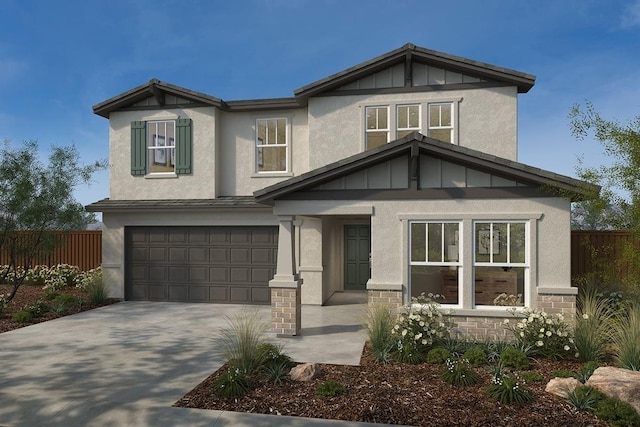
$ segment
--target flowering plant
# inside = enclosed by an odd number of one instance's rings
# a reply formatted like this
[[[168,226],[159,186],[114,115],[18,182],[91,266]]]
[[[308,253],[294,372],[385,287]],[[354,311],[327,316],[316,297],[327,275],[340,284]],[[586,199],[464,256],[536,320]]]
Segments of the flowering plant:
[[[394,357],[403,362],[417,363],[422,361],[428,350],[436,343],[443,340],[449,336],[448,321],[440,310],[440,305],[436,300],[439,296],[430,293],[426,296],[423,292],[420,296],[412,298],[412,304],[405,308],[404,312],[399,315],[391,331],[394,348]]]
[[[509,404],[522,405],[531,401],[533,397],[529,390],[521,386],[517,378],[512,375],[498,375],[494,374],[490,385],[485,389],[488,395],[503,404]]]
[[[81,272],[77,275],[75,281],[77,289],[78,288],[86,290],[92,285],[98,282],[102,282],[102,271],[101,266],[98,267],[85,272]]]
[[[543,311],[538,311],[525,308],[522,312],[523,317],[518,319],[518,322],[514,324],[505,322],[505,327],[513,333],[517,341],[522,345],[532,349],[532,353],[555,359],[569,357],[574,355],[577,357],[576,349],[573,337],[570,334],[570,329],[561,313],[551,315]]]

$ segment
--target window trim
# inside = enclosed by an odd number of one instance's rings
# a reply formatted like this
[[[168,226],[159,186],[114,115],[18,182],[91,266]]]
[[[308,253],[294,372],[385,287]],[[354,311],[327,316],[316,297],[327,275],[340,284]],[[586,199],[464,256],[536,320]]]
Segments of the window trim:
[[[145,177],[151,177],[155,178],[168,177],[168,178],[177,177],[176,168],[176,142],[177,138],[176,131],[176,123],[177,119],[155,119],[145,120],[145,125],[148,133],[149,131],[150,124],[156,124],[156,130],[158,123],[165,123],[165,133],[166,131],[166,123],[172,123],[173,127],[173,146],[165,146],[173,149],[173,171],[157,172],[151,172],[152,152],[159,149],[158,147],[149,145],[150,137],[151,134],[147,133],[147,140],[145,141],[146,159],[146,170]]]
[[[418,102],[419,103],[412,103],[396,104],[395,127],[394,125],[396,139],[400,138],[399,133],[402,132],[408,131],[409,133],[415,131],[421,132],[423,126],[422,109],[423,104]],[[399,123],[399,118],[400,116],[399,109],[403,107],[412,107],[417,105],[418,109],[418,127],[412,127],[400,128]],[[409,120],[407,117],[407,123],[409,126]]]
[[[253,156],[253,172],[252,176],[286,176],[290,175],[291,169],[291,156],[290,152],[291,140],[290,118],[286,116],[275,116],[273,117],[259,117],[255,119],[254,137]],[[259,144],[258,132],[259,122],[264,121],[265,123],[271,121],[277,121],[280,120],[285,120],[285,144],[274,143],[276,144]],[[276,148],[279,147],[285,147],[285,170],[269,171],[260,171],[258,162],[259,158],[259,148]]]
[[[431,137],[431,130],[449,130],[450,132],[451,144],[457,144],[456,132],[457,116],[457,102],[453,101],[436,101],[432,102],[427,102],[427,118],[426,135]],[[451,108],[451,125],[449,126],[431,126],[431,106],[442,106],[444,105],[449,105]],[[442,111],[440,108],[440,114],[439,121],[441,124],[442,116]]]
[[[386,143],[389,143],[391,140],[391,123],[395,120],[391,115],[391,109],[389,104],[376,104],[372,105],[365,106],[364,117],[364,127],[365,131],[364,136],[364,140],[365,150],[370,150],[367,146],[368,136],[369,133],[379,133],[386,132]],[[385,109],[387,116],[387,127],[385,128],[376,127],[375,129],[369,129],[367,125],[368,123],[368,113],[370,109]],[[376,112],[376,125],[378,125],[379,117]]]

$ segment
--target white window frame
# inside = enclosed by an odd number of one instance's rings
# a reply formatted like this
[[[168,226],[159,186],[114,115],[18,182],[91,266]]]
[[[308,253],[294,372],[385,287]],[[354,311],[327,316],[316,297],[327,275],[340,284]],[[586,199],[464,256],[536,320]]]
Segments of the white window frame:
[[[454,304],[442,304],[442,305],[454,307],[461,307],[463,276],[463,270],[464,266],[463,259],[463,249],[464,245],[463,241],[464,229],[463,221],[455,220],[408,220],[409,244],[408,254],[409,264],[409,273],[411,276],[411,267],[416,266],[447,267],[457,267],[458,279],[458,303]],[[413,261],[411,250],[413,246],[412,224],[425,224],[425,234],[424,238],[425,246],[425,261]],[[429,261],[428,251],[429,245],[429,224],[441,224],[441,261]],[[453,261],[447,260],[448,247],[445,244],[445,224],[458,224],[457,237],[457,260]],[[409,297],[411,296],[413,284],[410,282]]]
[[[396,107],[395,125],[396,133],[396,138],[400,138],[399,133],[405,131],[410,131],[408,132],[416,131],[421,132],[422,128],[422,103],[407,103],[405,104],[397,104]],[[418,127],[413,127],[409,126],[404,128],[399,127],[400,108],[405,107],[418,107]],[[409,117],[407,117],[407,124],[409,124]]]
[[[473,284],[472,295],[475,295],[475,275],[476,267],[524,268],[523,306],[517,306],[521,308],[530,306],[531,302],[529,300],[530,294],[529,290],[530,270],[531,272],[530,263],[531,257],[530,251],[531,245],[530,220],[482,220],[478,219],[473,221],[472,234],[473,232],[473,243],[472,270],[474,279]],[[511,251],[511,238],[510,225],[516,223],[525,225],[525,233],[524,252],[525,258],[524,262],[520,263],[510,261]],[[486,224],[490,224],[489,235],[491,237],[489,250],[490,262],[478,262],[476,258],[478,251],[476,233],[478,224]],[[507,224],[507,241],[505,250],[507,257],[506,262],[493,262],[494,250],[494,224]],[[492,305],[478,305],[474,304],[475,309],[507,309],[511,307]]]
[[[267,175],[284,174],[289,173],[290,167],[290,122],[288,117],[264,117],[262,118],[257,118],[255,124],[255,138],[254,161],[254,173],[258,175]],[[260,167],[261,150],[279,147],[285,147],[285,170],[269,171],[262,171],[258,168]],[[264,141],[260,142],[259,134],[258,130],[261,122],[265,122],[265,127],[268,128],[268,122],[273,121],[277,121],[280,120],[285,120],[285,144],[280,143],[270,144]],[[277,124],[276,126],[276,132],[277,130]]]
[[[369,149],[367,145],[368,137],[368,133],[377,133],[386,132],[386,143],[390,143],[391,125],[392,121],[390,105],[371,105],[365,107],[364,123],[365,133],[365,150]],[[379,116],[376,112],[376,128],[370,129],[368,127],[368,114],[371,109],[385,109],[387,114],[387,128],[379,128]]]
[[[453,101],[440,101],[436,102],[427,102],[427,136],[431,136],[431,130],[450,130],[450,143],[456,144],[455,132],[457,121],[456,107],[457,103]],[[438,120],[439,124],[438,126],[431,126],[431,107],[436,106],[443,107],[441,106],[446,105],[450,106],[451,112],[451,125],[442,125],[442,108],[439,109],[439,116]]]
[[[147,162],[146,166],[147,170],[147,175],[160,176],[174,176],[176,164],[175,165],[176,141],[176,120],[172,119],[156,119],[146,121],[146,136],[147,140],[145,144],[147,153]],[[173,171],[156,172],[152,172],[151,167],[152,164],[157,158],[155,151],[166,150],[170,149],[168,156],[165,152],[166,161],[169,162],[173,159]],[[162,133],[165,137],[164,145],[152,145],[153,138],[157,135],[161,135],[158,131],[160,125],[164,124],[164,132]],[[167,125],[170,124],[173,128],[173,138],[169,138],[167,142]],[[151,131],[151,126],[155,126],[156,132]]]

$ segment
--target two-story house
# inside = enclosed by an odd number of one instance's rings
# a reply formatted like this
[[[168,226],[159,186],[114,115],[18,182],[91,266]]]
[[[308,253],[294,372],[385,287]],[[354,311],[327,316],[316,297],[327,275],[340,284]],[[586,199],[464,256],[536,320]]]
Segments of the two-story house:
[[[368,291],[369,300],[401,305],[423,292],[444,295],[443,307],[451,309],[461,331],[478,337],[501,336],[508,307],[534,307],[556,312],[574,312],[576,289],[570,286],[570,201],[587,194],[588,184],[517,162],[517,102],[519,94],[528,93],[536,79],[532,75],[406,44],[400,48],[296,90],[291,98],[226,101],[154,79],[92,107],[95,113],[109,119],[110,169],[110,197],[86,207],[103,213],[103,273],[111,297],[135,300],[272,304],[273,330],[284,335],[299,333],[301,304],[324,304],[334,292],[352,290]]]

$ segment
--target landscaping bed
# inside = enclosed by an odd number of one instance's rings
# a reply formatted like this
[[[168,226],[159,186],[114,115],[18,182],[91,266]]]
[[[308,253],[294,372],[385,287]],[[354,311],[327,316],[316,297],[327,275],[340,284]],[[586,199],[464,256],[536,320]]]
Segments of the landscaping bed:
[[[226,364],[178,401],[174,406],[219,410],[342,420],[420,426],[595,426],[609,426],[589,413],[577,411],[566,400],[543,391],[553,371],[563,370],[578,371],[582,363],[576,361],[539,359],[531,362],[530,370],[539,373],[544,379],[540,381],[526,383],[534,398],[533,402],[522,406],[502,404],[486,395],[485,387],[491,382],[491,374],[484,368],[473,368],[482,378],[481,384],[470,386],[451,385],[441,379],[442,365],[429,363],[409,364],[400,363],[384,364],[375,361],[369,345],[365,345],[359,366],[350,366],[321,364],[321,377],[307,382],[297,382],[286,380],[279,385],[265,379],[254,383],[252,390],[245,396],[238,398],[219,398],[212,391],[212,384],[226,371]],[[317,387],[326,380],[336,380],[346,387],[346,394],[331,398],[322,398],[315,394]]]
[[[0,333],[9,331],[34,324],[77,313],[93,309],[98,307],[115,303],[120,300],[114,299],[107,299],[103,304],[90,304],[88,301],[87,292],[79,288],[72,286],[65,287],[57,292],[58,295],[67,295],[75,298],[74,302],[68,299],[69,303],[65,304],[58,312],[47,311],[27,322],[17,322],[12,320],[15,313],[26,307],[35,305],[40,301],[49,307],[53,306],[52,300],[47,300],[47,294],[41,285],[22,285],[18,290],[16,295],[12,301],[6,308],[3,316],[0,316]],[[11,287],[7,285],[0,285],[0,295],[10,293]]]

